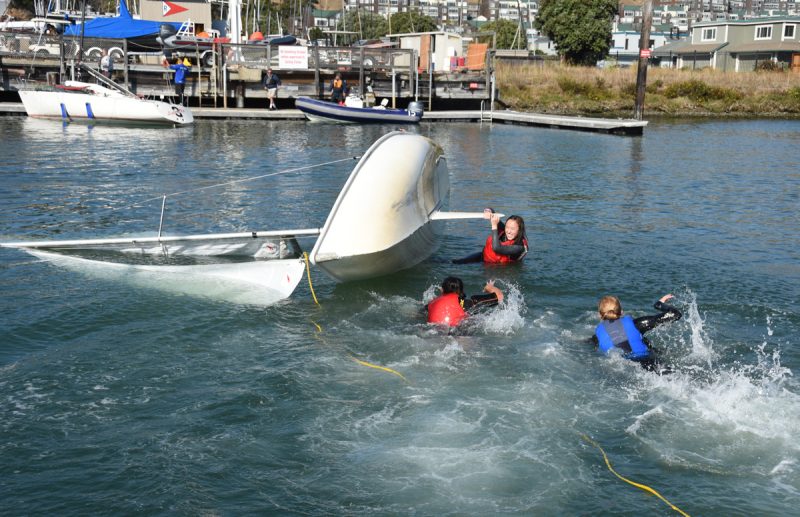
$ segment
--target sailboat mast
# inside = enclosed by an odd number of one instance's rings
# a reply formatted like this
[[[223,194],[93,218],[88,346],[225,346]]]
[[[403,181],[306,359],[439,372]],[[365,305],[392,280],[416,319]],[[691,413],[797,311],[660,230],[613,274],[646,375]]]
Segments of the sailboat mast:
[[[80,67],[82,59],[84,44],[85,25],[86,17],[86,0],[81,0],[81,28],[77,60],[78,68],[78,73],[80,76]]]

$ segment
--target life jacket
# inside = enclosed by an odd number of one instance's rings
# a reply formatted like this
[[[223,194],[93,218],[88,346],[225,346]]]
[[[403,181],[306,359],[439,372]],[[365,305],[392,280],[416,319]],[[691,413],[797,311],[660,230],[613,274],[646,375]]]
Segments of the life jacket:
[[[450,326],[457,326],[467,315],[463,308],[463,303],[457,293],[447,293],[436,298],[429,303],[427,307],[428,315],[428,323],[446,324]]]
[[[625,358],[637,360],[646,358],[650,356],[650,350],[644,342],[643,336],[636,327],[633,318],[630,316],[626,315],[616,320],[603,320],[596,328],[595,334],[598,340],[598,349],[604,353],[608,353],[613,347],[618,347],[626,352]]]
[[[332,83],[333,89],[341,89],[343,86],[343,80],[341,79],[334,79]]]
[[[483,251],[483,262],[488,263],[510,263],[518,261],[522,258],[514,259],[509,256],[496,253],[492,247],[492,235],[488,235]],[[500,236],[501,241],[500,242],[501,245],[511,245],[515,244],[513,240],[501,240],[506,236],[503,232]],[[523,239],[523,244],[527,250],[528,243],[526,239]]]

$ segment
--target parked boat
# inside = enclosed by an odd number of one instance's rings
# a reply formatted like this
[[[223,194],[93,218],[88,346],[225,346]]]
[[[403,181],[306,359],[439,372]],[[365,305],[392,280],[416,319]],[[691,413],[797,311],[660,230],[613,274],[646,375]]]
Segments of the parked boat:
[[[194,22],[186,21],[177,30],[173,24],[165,23],[162,24],[159,31],[159,40],[164,47],[174,49],[193,49],[197,47],[201,49],[210,49],[215,44],[229,43],[231,38],[225,37],[220,37],[218,31],[212,30],[208,32],[195,33]]]
[[[264,36],[261,32],[253,32],[248,39],[246,43],[250,45],[269,45],[273,46],[290,45],[298,44],[298,39],[292,35],[286,35],[280,34]]]
[[[189,108],[161,101],[142,98],[125,89],[109,80],[105,80],[108,86],[80,81],[66,81],[61,85],[50,86],[46,85],[19,89],[19,95],[29,117],[59,119],[66,121],[83,120],[92,122],[153,124],[160,125],[184,125],[193,123],[193,115]]]
[[[437,249],[443,233],[443,222],[448,219],[483,218],[483,213],[444,212],[449,200],[449,182],[446,163],[441,147],[426,137],[402,132],[392,132],[377,140],[362,157],[341,191],[322,228],[203,235],[130,237],[60,241],[25,241],[0,243],[0,247],[18,248],[57,265],[108,279],[126,279],[138,285],[197,295],[229,293],[232,301],[268,305],[289,296],[299,282],[304,264],[298,238],[318,237],[309,258],[312,262],[337,281],[361,280],[385,275],[414,266],[428,257]],[[248,296],[240,295],[244,285],[249,283],[266,292],[259,295],[247,287]],[[189,257],[193,263],[174,262],[178,257]],[[354,227],[361,230],[356,237]]]
[[[313,122],[362,123],[414,124],[419,122],[423,115],[422,103],[414,102],[410,103],[408,110],[391,109],[380,106],[371,108],[352,104],[343,106],[336,103],[312,99],[308,97],[298,97],[295,102],[295,107],[301,111],[307,119]]]

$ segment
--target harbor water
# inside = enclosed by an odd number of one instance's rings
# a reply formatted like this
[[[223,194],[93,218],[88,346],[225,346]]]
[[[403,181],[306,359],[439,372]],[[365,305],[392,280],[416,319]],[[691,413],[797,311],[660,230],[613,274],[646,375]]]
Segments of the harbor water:
[[[313,293],[305,279],[291,297],[269,308],[232,301],[210,284],[193,295],[82,271],[60,269],[18,250],[0,248],[0,515],[671,515],[787,515],[795,512],[800,494],[800,302],[800,121],[770,120],[652,121],[641,138],[497,124],[425,123],[411,129],[441,144],[449,165],[452,211],[479,211],[486,207],[524,217],[531,251],[524,263],[502,268],[449,262],[480,249],[490,227],[485,220],[453,221],[432,258],[390,277],[339,285],[311,266]],[[181,234],[321,227],[358,156],[393,126],[333,126],[284,121],[200,121],[192,127],[165,129],[91,126],[5,117],[0,120],[0,240],[91,238],[157,233],[162,194],[185,192],[167,199],[163,232]],[[655,313],[653,302],[669,292],[685,317],[648,334],[675,372],[658,376],[618,357],[600,357],[588,341],[597,322],[597,299],[614,293],[633,317]],[[460,276],[473,294],[490,278],[507,294],[503,305],[472,318],[456,335],[426,325],[421,310],[445,275]],[[363,213],[363,225],[352,229],[354,241],[370,231],[370,213]],[[308,252],[314,239],[301,239]]]

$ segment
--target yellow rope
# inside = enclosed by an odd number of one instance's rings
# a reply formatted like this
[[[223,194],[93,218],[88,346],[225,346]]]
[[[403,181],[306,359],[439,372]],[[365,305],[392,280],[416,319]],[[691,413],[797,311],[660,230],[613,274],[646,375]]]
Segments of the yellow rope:
[[[385,371],[393,374],[398,376],[404,380],[404,381],[409,382],[403,375],[396,371],[390,368],[369,363],[358,359],[352,356],[350,356],[355,362],[361,365]]]
[[[308,254],[305,251],[303,254],[304,256],[307,274],[308,281],[311,293],[313,298],[315,302],[318,306],[320,305],[315,294],[313,287],[311,278]],[[321,328],[317,325],[320,332]]]
[[[360,360],[355,357],[351,355],[349,357],[358,364],[372,368],[388,372],[400,377],[407,382],[409,381],[400,373],[390,368],[373,364],[365,361]],[[314,321],[312,319],[311,322],[317,329],[317,335],[323,343],[327,344],[324,339],[321,335],[323,330],[321,326]],[[320,304],[317,302],[318,306]],[[313,288],[312,291],[313,294]]]
[[[602,454],[608,469],[616,476],[620,479],[638,488],[653,494],[669,506],[675,511],[685,517],[689,517],[689,515],[671,503],[657,492],[657,491],[645,485],[637,483],[626,478],[617,473],[613,468],[603,448],[596,442],[585,434],[581,434],[584,440],[595,446]]]

